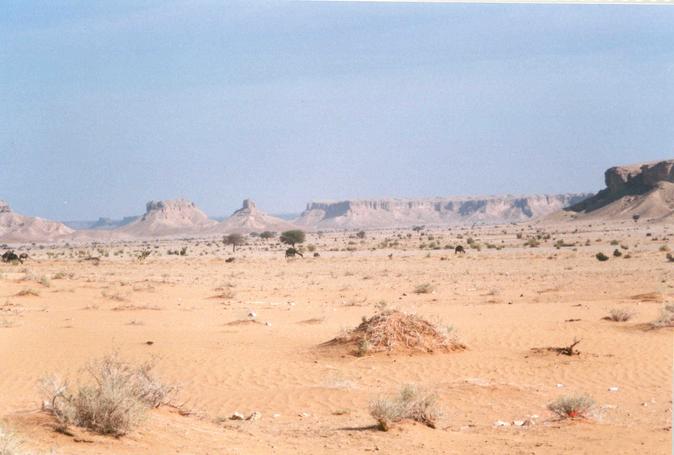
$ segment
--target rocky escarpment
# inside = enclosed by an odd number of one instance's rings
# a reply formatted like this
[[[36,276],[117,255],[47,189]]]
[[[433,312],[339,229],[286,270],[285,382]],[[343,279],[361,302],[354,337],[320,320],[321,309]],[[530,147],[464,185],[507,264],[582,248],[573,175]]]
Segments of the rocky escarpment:
[[[524,221],[546,215],[587,198],[590,194],[563,194],[557,195],[465,197],[455,197],[424,199],[401,199],[351,200],[335,202],[311,202],[295,223],[306,228],[325,229],[352,229],[402,227],[420,224],[430,224],[441,225],[446,224],[482,222],[487,223],[499,223]]]
[[[174,199],[176,200],[151,201],[146,204],[146,212],[139,219],[117,229],[116,231],[139,237],[148,237],[174,235],[184,235],[198,232],[217,223],[211,219],[192,202],[184,199]]]
[[[230,216],[212,228],[208,230],[208,233],[216,234],[262,232],[267,231],[271,231],[278,232],[294,228],[294,225],[282,219],[270,215],[258,209],[252,200],[248,199],[243,201],[242,207],[236,211]]]
[[[7,243],[22,242],[50,242],[73,232],[74,231],[61,223],[36,217],[32,217],[19,214],[12,211],[8,203],[4,201],[0,201],[0,241]]]
[[[574,219],[596,218],[613,219],[642,218],[656,220],[674,219],[674,159],[612,167],[605,171],[604,177],[606,188],[600,191],[596,195],[566,209],[565,212]]]

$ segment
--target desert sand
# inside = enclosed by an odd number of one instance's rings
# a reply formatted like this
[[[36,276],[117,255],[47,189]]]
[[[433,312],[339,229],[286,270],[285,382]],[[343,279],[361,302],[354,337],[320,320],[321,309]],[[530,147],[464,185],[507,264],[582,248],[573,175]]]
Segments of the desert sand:
[[[24,441],[24,448],[42,453],[52,449],[58,454],[143,454],[430,453],[545,453],[670,453],[671,445],[672,328],[653,329],[650,325],[666,302],[674,302],[674,265],[665,258],[665,249],[674,247],[671,225],[628,221],[617,223],[503,226],[371,231],[362,240],[352,232],[307,235],[305,258],[286,260],[279,241],[252,238],[234,253],[220,241],[198,239],[137,241],[71,246],[60,244],[20,247],[31,256],[23,265],[0,264],[0,420]],[[54,372],[77,380],[86,362],[116,350],[128,362],[154,361],[160,379],[181,386],[169,405],[150,411],[146,420],[128,435],[116,439],[73,427],[70,435],[55,431],[54,417],[42,410],[38,379]],[[373,354],[357,357],[347,350],[328,349],[321,345],[384,308],[393,308],[447,324],[466,349],[454,352]],[[378,430],[367,406],[380,395],[394,393],[404,384],[415,384],[437,393],[442,415],[435,429],[413,422],[402,423],[386,433]],[[588,393],[597,402],[587,419],[559,420],[546,406],[562,394]],[[580,338],[578,357],[531,351],[535,348],[567,345]],[[603,320],[614,307],[636,312],[627,323]],[[262,417],[255,421],[233,421],[228,418],[237,411],[247,415],[257,410]],[[145,248],[153,253],[141,262],[136,256]],[[455,254],[451,246],[465,245],[467,254]],[[600,251],[611,257],[603,263],[594,257]],[[166,253],[186,247],[185,257]],[[414,293],[424,283],[429,293]],[[611,256],[614,249],[622,250],[622,257]],[[553,247],[560,239],[569,247]]]

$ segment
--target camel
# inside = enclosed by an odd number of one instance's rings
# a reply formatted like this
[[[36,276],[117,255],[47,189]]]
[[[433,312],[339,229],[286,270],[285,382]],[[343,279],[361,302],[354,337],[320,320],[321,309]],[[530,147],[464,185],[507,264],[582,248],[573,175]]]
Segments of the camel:
[[[301,253],[296,249],[292,247],[291,247],[286,250],[285,255],[286,258],[294,257],[297,255],[298,255],[303,258],[303,254]]]
[[[455,247],[455,254],[456,254],[460,253],[465,254],[465,250],[462,245],[459,245]]]

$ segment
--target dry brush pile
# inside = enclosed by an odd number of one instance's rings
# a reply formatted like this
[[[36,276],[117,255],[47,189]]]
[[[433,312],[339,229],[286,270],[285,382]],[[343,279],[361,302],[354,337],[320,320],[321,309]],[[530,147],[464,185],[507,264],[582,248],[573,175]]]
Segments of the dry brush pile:
[[[361,356],[372,353],[400,351],[412,351],[427,352],[464,350],[465,346],[451,337],[451,328],[434,324],[414,314],[409,314],[394,310],[387,310],[368,318],[364,318],[359,326],[343,335],[328,342],[329,345],[345,345],[353,347],[355,354]]]

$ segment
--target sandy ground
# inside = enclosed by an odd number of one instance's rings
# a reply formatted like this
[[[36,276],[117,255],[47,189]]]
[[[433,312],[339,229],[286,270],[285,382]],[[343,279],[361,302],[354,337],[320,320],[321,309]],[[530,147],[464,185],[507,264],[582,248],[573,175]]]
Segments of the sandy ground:
[[[674,246],[668,227],[625,224],[618,226],[547,226],[539,247],[522,246],[534,230],[513,226],[421,232],[387,231],[368,233],[363,241],[352,233],[311,235],[305,243],[315,245],[321,256],[286,261],[281,246],[259,240],[231,254],[231,248],[204,241],[169,241],[116,245],[30,248],[31,259],[24,265],[0,265],[0,420],[24,440],[26,449],[64,454],[214,454],[421,453],[438,454],[493,453],[524,454],[671,453],[672,328],[653,330],[646,324],[657,317],[664,302],[674,302],[674,264],[666,261],[662,245]],[[55,432],[52,417],[40,409],[39,378],[54,372],[76,380],[86,362],[116,350],[126,361],[154,360],[161,379],[181,385],[173,406],[153,410],[139,429],[119,439],[77,430],[74,437]],[[318,346],[384,308],[395,308],[449,324],[468,350],[450,353],[354,356]],[[386,433],[376,430],[367,403],[410,382],[437,392],[443,415],[436,430],[408,422]],[[590,420],[558,421],[546,406],[559,395],[586,392],[597,401]],[[582,339],[577,357],[533,353],[531,348],[568,345],[575,337]],[[614,307],[635,310],[634,319],[621,323],[601,319]],[[458,256],[444,245],[464,244],[470,235],[483,247]],[[254,422],[229,421],[232,412],[260,412],[263,418]],[[612,239],[627,247],[620,258],[612,257]],[[430,282],[434,292],[416,295],[414,288]],[[154,252],[142,263],[134,257],[144,247]],[[187,247],[187,256],[167,255],[166,250]],[[562,238],[576,247],[553,248],[554,242]],[[534,424],[519,428],[511,422],[530,418]],[[253,310],[259,323],[240,323]],[[612,258],[601,263],[594,257],[601,250]],[[382,245],[385,238],[399,241],[393,248]],[[419,249],[436,241],[441,249]],[[102,256],[99,265],[83,257]],[[25,288],[39,295],[18,296]]]

